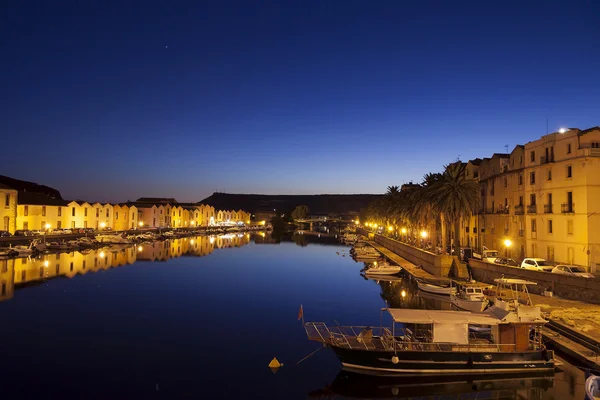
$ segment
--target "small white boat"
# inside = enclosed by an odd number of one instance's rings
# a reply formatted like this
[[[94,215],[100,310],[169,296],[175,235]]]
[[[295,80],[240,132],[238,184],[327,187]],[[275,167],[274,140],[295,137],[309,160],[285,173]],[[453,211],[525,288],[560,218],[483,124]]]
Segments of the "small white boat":
[[[131,240],[124,236],[126,235],[114,234],[98,234],[100,235],[96,235],[96,239],[99,243],[108,244],[131,244],[134,242]]]
[[[481,286],[469,284],[460,284],[457,286],[456,293],[450,293],[450,300],[453,305],[461,309],[473,312],[483,312],[489,303],[484,294]]]
[[[430,293],[434,294],[443,295],[449,295],[457,290],[456,289],[456,288],[450,286],[446,287],[419,281],[417,281],[418,286],[420,290]]]
[[[46,249],[49,250],[53,251],[58,250],[68,250],[73,249],[77,247],[71,243],[64,241],[55,241],[51,242],[47,242],[46,245]]]
[[[600,376],[590,375],[586,380],[585,385],[586,395],[589,400],[600,400]]]
[[[17,256],[20,257],[24,257],[32,255],[33,253],[37,251],[36,244],[40,241],[37,239],[31,242],[28,246],[23,245],[11,246],[11,249],[17,252]]]
[[[396,265],[391,265],[385,261],[380,263],[375,262],[370,266],[365,269],[365,275],[395,275],[401,271],[401,267]]]

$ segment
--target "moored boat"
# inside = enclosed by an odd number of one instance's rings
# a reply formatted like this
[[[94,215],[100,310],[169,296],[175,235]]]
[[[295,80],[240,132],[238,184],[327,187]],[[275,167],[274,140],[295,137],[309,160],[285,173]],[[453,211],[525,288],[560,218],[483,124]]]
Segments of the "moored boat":
[[[387,262],[384,261],[380,262],[375,261],[370,265],[364,269],[365,275],[393,275],[397,274],[401,271],[402,267],[395,265],[391,265]]]
[[[100,243],[107,244],[132,244],[133,242],[132,240],[128,239],[125,235],[115,234],[100,234],[95,236],[96,240]]]
[[[485,313],[433,310],[383,308],[382,312],[387,312],[392,318],[392,327],[338,326],[330,327],[321,322],[305,322],[305,330],[309,339],[320,342],[332,348],[346,370],[364,374],[389,375],[454,375],[493,374],[517,374],[554,370],[554,356],[552,351],[546,349],[539,333],[546,320],[523,308],[516,313],[496,308]],[[469,329],[471,325],[490,328],[491,334],[483,337],[471,334]]]
[[[473,312],[482,312],[489,304],[489,302],[484,295],[482,286],[470,284],[458,284],[456,288],[456,292],[450,294],[450,300],[453,305],[461,309]]]
[[[417,284],[420,290],[430,293],[434,294],[445,295],[450,295],[451,293],[456,291],[457,290],[453,287],[449,286],[444,286],[436,285],[418,280]]]

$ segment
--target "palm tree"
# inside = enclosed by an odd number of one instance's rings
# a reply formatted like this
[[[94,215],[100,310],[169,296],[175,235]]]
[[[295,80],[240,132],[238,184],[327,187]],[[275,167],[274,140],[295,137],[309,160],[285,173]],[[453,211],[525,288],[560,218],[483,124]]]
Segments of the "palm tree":
[[[460,256],[460,222],[469,215],[476,212],[479,206],[479,186],[477,182],[466,178],[465,174],[466,164],[459,161],[445,166],[444,171],[440,180],[433,183],[430,192],[430,198],[435,208],[445,215],[454,226],[454,233],[455,255]]]

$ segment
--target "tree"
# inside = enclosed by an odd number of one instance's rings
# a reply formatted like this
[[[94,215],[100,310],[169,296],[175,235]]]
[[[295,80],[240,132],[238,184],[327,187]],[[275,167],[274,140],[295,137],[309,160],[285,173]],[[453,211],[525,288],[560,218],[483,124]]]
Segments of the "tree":
[[[291,214],[294,219],[302,219],[308,216],[309,212],[309,210],[308,206],[304,205],[300,205],[296,207],[295,208]]]
[[[455,255],[460,256],[460,222],[469,215],[476,212],[479,206],[479,184],[475,181],[467,178],[465,174],[466,164],[460,162],[456,162],[446,166],[441,178],[433,183],[429,192],[429,197],[435,209],[442,213],[454,225],[454,243]]]

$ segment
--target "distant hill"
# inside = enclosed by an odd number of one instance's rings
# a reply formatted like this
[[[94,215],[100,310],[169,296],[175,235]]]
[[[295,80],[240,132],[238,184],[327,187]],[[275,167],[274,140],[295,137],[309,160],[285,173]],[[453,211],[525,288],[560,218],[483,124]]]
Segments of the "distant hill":
[[[297,195],[272,195],[250,194],[233,194],[216,192],[199,203],[208,204],[218,209],[229,210],[236,210],[241,209],[253,213],[264,211],[271,211],[275,208],[278,212],[285,213],[290,213],[296,206],[304,204],[308,206],[310,214],[325,214],[334,213],[343,214],[351,212],[359,212],[361,208],[366,207],[369,203],[384,195],[366,194],[347,194]]]
[[[43,185],[31,182],[0,175],[0,183],[15,190],[22,192],[29,192],[34,193],[43,194],[54,199],[62,200],[60,192],[56,189]]]

